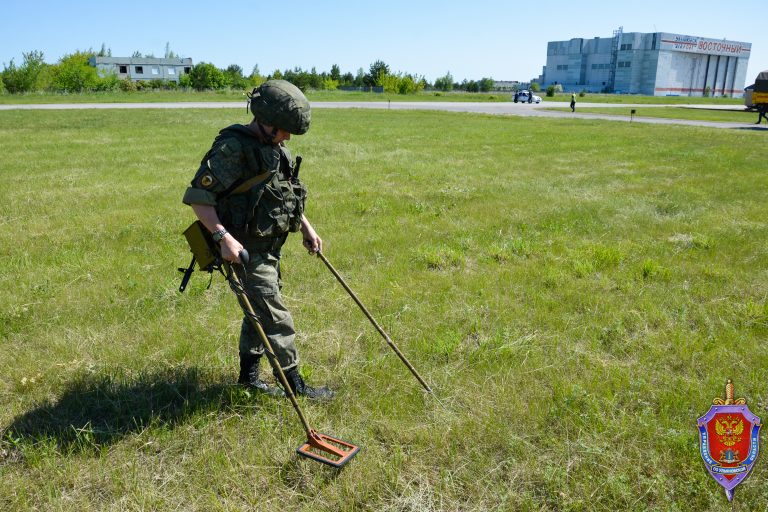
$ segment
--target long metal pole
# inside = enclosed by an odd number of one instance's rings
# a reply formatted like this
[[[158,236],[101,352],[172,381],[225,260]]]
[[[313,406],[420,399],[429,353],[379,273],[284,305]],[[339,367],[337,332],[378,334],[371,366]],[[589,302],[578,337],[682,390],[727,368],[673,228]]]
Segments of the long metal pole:
[[[379,325],[373,317],[351,289],[342,277],[336,270],[322,253],[318,251],[316,254],[328,268],[352,298],[373,325],[384,339],[424,388],[428,392],[432,393],[432,390],[412,365],[386,333]]]
[[[267,358],[278,378],[302,423],[308,437],[311,437],[313,431],[302,411],[293,391],[289,384],[270,342],[257,318],[250,302],[245,294],[245,288],[234,270],[228,262],[224,262],[225,268],[230,279],[234,281],[236,288],[236,295],[251,324],[256,330],[261,340],[264,345]]]

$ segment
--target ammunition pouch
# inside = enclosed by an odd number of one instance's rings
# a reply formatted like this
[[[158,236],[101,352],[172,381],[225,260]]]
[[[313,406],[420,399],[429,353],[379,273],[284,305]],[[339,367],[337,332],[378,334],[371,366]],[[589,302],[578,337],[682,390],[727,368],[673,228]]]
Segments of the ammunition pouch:
[[[301,182],[281,179],[276,175],[267,185],[258,191],[258,197],[255,197],[253,215],[249,222],[248,229],[249,235],[257,238],[276,237],[292,232],[299,232],[306,198],[306,189]]]
[[[190,265],[185,269],[180,267],[178,270],[184,273],[179,289],[180,292],[184,292],[193,271],[196,261],[200,270],[212,273],[213,270],[220,269],[220,261],[219,248],[213,240],[211,235],[202,223],[198,220],[191,224],[184,232],[185,237],[193,255]]]

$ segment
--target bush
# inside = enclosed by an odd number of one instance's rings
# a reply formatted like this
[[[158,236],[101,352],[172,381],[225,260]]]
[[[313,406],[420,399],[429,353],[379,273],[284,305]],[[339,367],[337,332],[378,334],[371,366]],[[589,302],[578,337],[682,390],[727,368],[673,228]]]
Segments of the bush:
[[[159,90],[166,89],[166,81],[162,79],[153,79],[149,81],[149,88],[150,88],[154,90]]]
[[[549,97],[554,97],[555,95],[555,86],[553,85],[549,85],[546,89],[546,96]]]
[[[138,87],[137,87],[136,83],[129,79],[123,79],[119,81],[119,90],[126,92],[133,92],[137,91]]]
[[[339,81],[331,78],[326,78],[328,79],[323,80],[322,85],[323,90],[337,90],[339,86]]]
[[[579,93],[579,97],[585,97],[587,92],[585,89],[582,89]]]
[[[52,66],[52,88],[59,91],[78,92],[97,89],[100,81],[96,68],[89,65],[90,53],[76,52],[61,58],[58,64]]]
[[[445,76],[436,79],[434,85],[435,89],[443,91],[451,91],[453,88],[453,78],[449,71]]]
[[[192,80],[190,75],[188,74],[184,74],[180,76],[179,82],[179,86],[183,88],[187,88],[188,89],[192,87]]]
[[[539,83],[537,82],[531,82],[529,89],[534,92],[539,92],[541,91],[541,87]]]
[[[0,75],[0,94],[3,93],[5,93],[5,88],[4,84],[1,73]]]
[[[203,90],[220,89],[226,87],[228,82],[224,73],[213,65],[213,64],[202,62],[193,67],[189,74],[191,82],[191,86],[197,90]]]
[[[96,85],[95,90],[100,91],[112,91],[119,90],[120,81],[115,73],[109,73],[99,79]]]

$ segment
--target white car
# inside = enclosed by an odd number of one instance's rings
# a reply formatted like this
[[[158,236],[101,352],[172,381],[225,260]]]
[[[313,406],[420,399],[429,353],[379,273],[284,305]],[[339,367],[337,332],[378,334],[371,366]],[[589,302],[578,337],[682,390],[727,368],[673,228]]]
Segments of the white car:
[[[522,90],[513,95],[513,100],[516,104],[517,102],[528,103],[529,101],[529,96],[532,96],[531,103],[541,103],[542,99],[540,96],[533,94],[527,90]]]

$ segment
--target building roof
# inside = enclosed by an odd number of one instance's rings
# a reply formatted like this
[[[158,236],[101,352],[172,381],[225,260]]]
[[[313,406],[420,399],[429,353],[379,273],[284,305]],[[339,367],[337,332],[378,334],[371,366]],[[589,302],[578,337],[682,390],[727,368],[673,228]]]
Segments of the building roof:
[[[192,58],[172,58],[168,59],[164,58],[112,57],[102,57],[96,56],[91,58],[93,64],[138,65],[192,65]]]

